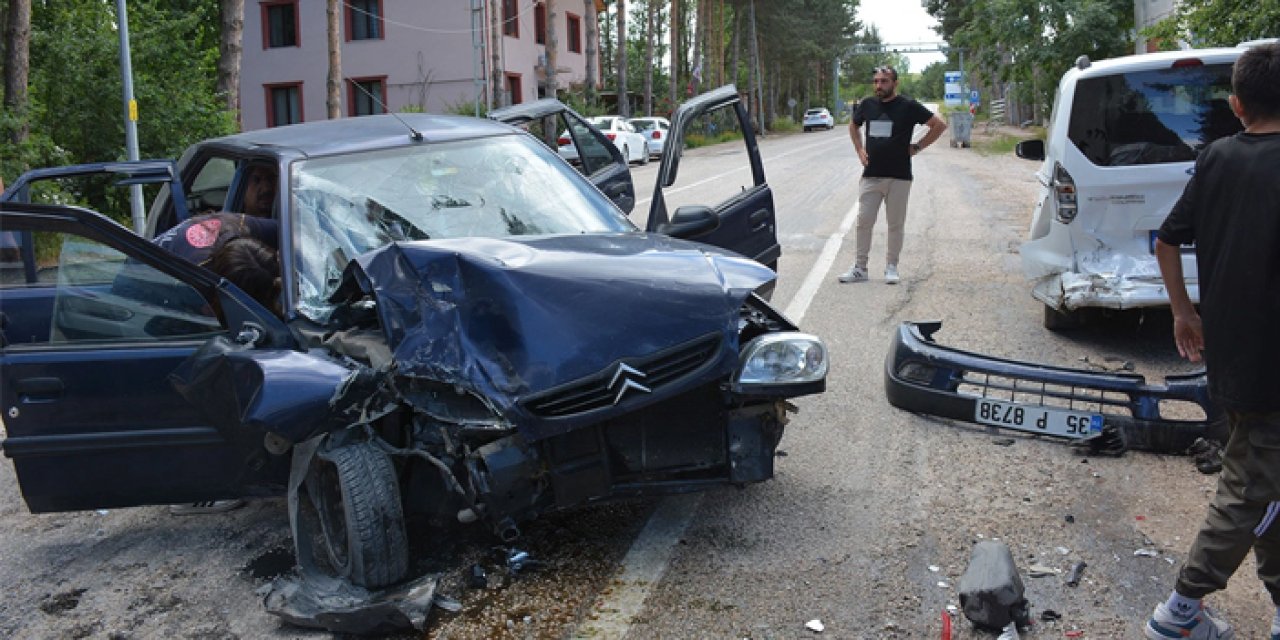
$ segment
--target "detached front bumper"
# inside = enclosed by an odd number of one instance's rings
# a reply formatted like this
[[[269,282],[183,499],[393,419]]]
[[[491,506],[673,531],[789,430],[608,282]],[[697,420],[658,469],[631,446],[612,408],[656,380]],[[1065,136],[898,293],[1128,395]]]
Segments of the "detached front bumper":
[[[1205,372],[1165,377],[1164,385],[1148,384],[1140,374],[1097,372],[1018,362],[948,348],[935,342],[932,335],[940,329],[942,322],[903,322],[896,332],[886,359],[885,378],[886,395],[891,405],[902,409],[953,419],[1040,434],[1045,432],[1035,423],[993,425],[991,420],[980,419],[979,410],[984,400],[1023,409],[1018,415],[1094,415],[1095,427],[1075,438],[1082,441],[1096,437],[1103,431],[1118,435],[1126,448],[1181,455],[1197,438],[1210,435],[1211,426],[1221,424],[1224,416],[1209,400]]]

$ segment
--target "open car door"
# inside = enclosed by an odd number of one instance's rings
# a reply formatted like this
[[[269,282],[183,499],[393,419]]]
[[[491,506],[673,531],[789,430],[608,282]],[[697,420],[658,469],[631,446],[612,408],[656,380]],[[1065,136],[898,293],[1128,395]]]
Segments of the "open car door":
[[[777,238],[774,202],[771,189],[766,180],[756,137],[746,109],[734,85],[727,85],[698,96],[680,106],[673,115],[668,139],[664,149],[645,230],[715,245],[749,257],[776,270],[781,251]],[[692,179],[685,182],[698,185],[698,189],[674,188],[686,144],[694,135],[714,148],[714,156],[739,165],[726,172],[719,164],[711,176],[690,171]],[[709,191],[719,190],[725,197],[715,204],[705,205]],[[673,214],[668,214],[668,206],[691,198],[700,204],[678,205]],[[729,149],[742,145],[737,152]]]
[[[0,202],[0,234],[19,242],[21,260],[0,265],[0,399],[7,438],[0,446],[13,463],[25,499],[32,513],[213,500],[241,495],[251,486],[271,483],[275,474],[287,475],[287,462],[255,458],[253,443],[261,450],[261,433],[251,440],[214,427],[176,390],[169,378],[187,359],[212,340],[221,339],[245,349],[263,345],[264,351],[285,352],[292,339],[283,323],[228,282],[153,245],[108,218],[83,208]]]
[[[601,132],[575,111],[557,100],[548,98],[498,109],[491,112],[488,118],[511,125],[521,127],[559,153],[561,157],[572,164],[625,213],[631,213],[636,202],[634,186],[628,164],[616,146]]]

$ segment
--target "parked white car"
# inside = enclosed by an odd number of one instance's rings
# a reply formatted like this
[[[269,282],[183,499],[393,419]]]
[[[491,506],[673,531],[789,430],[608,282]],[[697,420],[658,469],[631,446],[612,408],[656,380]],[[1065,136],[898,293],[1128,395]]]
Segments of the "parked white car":
[[[670,123],[666,118],[658,117],[641,117],[633,118],[628,121],[647,141],[648,153],[652,156],[660,156],[663,150],[665,140],[669,133]]]
[[[806,111],[803,118],[803,130],[807,132],[813,129],[824,128],[830,131],[834,126],[834,119],[830,112],[825,108],[811,108]]]
[[[632,163],[647,164],[650,156],[646,138],[635,130],[625,119],[619,116],[599,116],[586,119],[589,123],[605,135],[620,151],[628,164]],[[559,151],[562,157],[571,162],[577,162],[579,154],[566,130],[558,138]]]
[[[1169,305],[1154,253],[1154,236],[1192,175],[1196,155],[1210,142],[1243,129],[1228,105],[1233,63],[1248,45],[1237,47],[1153,53],[1092,62],[1082,55],[1060,81],[1048,127],[1048,140],[1019,143],[1018,156],[1043,162],[1036,176],[1042,186],[1032,217],[1029,239],[1020,250],[1025,275],[1035,283],[1031,294],[1045,304],[1044,326],[1054,331],[1079,325],[1082,311],[1091,308],[1122,310]],[[1198,282],[1194,251],[1186,246],[1181,256],[1191,301],[1198,303]]]

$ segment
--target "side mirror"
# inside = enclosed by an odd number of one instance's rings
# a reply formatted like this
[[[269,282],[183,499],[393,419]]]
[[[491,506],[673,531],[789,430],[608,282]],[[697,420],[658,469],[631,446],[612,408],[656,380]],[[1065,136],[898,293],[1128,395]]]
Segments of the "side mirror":
[[[1017,144],[1015,148],[1015,153],[1018,157],[1031,160],[1043,161],[1045,157],[1045,149],[1043,140],[1025,140]]]
[[[715,231],[720,226],[720,219],[710,207],[701,205],[680,206],[676,211],[670,222],[659,225],[656,229],[658,233],[682,239],[689,239]]]

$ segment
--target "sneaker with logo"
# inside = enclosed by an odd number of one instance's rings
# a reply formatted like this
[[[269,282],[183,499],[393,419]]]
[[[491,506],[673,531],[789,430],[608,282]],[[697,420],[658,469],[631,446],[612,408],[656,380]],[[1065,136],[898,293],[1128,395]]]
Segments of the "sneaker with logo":
[[[1207,607],[1202,606],[1190,619],[1179,619],[1172,614],[1163,602],[1156,609],[1144,628],[1144,636],[1150,640],[1230,640],[1234,638],[1234,632],[1228,623]]]
[[[868,280],[868,274],[866,268],[855,266],[839,276],[838,279],[841,283],[848,283],[859,282]]]
[[[898,284],[900,280],[896,265],[887,265],[885,271],[884,277],[885,279],[885,283],[891,285]]]

